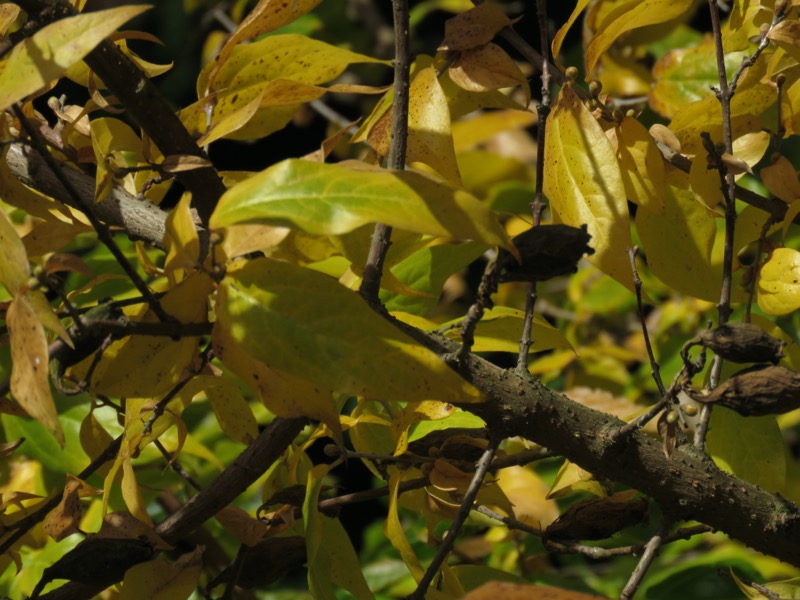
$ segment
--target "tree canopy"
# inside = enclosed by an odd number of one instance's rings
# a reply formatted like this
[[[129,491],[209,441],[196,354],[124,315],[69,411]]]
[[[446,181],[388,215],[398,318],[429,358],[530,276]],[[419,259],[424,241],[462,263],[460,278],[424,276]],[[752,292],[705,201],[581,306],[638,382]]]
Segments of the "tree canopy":
[[[340,3],[311,0],[165,1],[154,7],[74,0],[20,0],[0,4],[0,422],[0,593],[10,598],[472,598],[789,598],[800,597],[800,350],[797,345],[800,301],[800,26],[798,1],[578,0],[568,12],[538,0],[521,16],[515,3],[444,0]]]

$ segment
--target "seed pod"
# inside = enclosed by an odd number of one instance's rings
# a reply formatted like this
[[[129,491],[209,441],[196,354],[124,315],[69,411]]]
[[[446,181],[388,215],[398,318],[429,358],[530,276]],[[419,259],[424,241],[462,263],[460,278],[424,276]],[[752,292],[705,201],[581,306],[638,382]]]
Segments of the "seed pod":
[[[739,372],[708,393],[689,393],[694,399],[706,403],[715,403],[731,409],[743,416],[779,415],[800,408],[800,374],[781,366],[757,365]]]
[[[594,254],[594,249],[589,246],[590,237],[585,224],[578,228],[560,224],[554,225],[540,225],[532,228],[517,236],[512,240],[520,253],[522,261],[520,264],[509,252],[502,251],[498,259],[500,282],[520,282],[543,281],[562,275],[573,273],[577,270],[577,263],[586,254]]]
[[[598,540],[605,539],[623,529],[642,523],[647,513],[648,503],[646,499],[624,499],[628,494],[624,492],[607,498],[591,498],[574,504],[545,530],[545,538],[556,540]]]

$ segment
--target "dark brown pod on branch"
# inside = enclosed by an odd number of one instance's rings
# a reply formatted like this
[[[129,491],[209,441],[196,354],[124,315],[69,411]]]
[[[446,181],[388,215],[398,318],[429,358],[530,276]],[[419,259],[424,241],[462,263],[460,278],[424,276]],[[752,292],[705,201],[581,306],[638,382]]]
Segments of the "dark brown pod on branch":
[[[560,540],[598,540],[605,539],[626,528],[637,525],[644,521],[647,514],[648,503],[645,498],[628,499],[629,493],[624,492],[607,498],[593,498],[581,501],[573,505],[561,516],[546,528],[544,535],[545,539]]]
[[[739,363],[762,363],[769,362],[776,364],[783,356],[783,350],[785,343],[771,336],[758,326],[751,323],[728,323],[714,329],[705,331],[692,340],[686,345],[686,349],[694,345],[701,345],[709,349],[722,358]]]
[[[781,366],[757,365],[737,373],[709,392],[703,393],[687,391],[692,398],[701,402],[718,404],[734,410],[743,416],[756,416],[784,414],[800,407],[800,373],[791,370]]]
[[[577,264],[584,255],[594,253],[594,249],[589,246],[590,237],[585,224],[578,228],[562,224],[540,225],[532,228],[513,238],[513,242],[518,249],[522,259],[521,263],[507,251],[501,250],[498,259],[500,282],[518,282],[543,281],[562,275],[574,273],[577,269]]]

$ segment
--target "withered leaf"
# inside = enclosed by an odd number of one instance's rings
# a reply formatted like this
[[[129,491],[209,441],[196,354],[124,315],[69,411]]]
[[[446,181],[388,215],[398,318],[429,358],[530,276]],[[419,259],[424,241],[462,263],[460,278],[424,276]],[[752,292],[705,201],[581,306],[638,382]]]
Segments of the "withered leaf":
[[[743,416],[779,415],[800,408],[800,374],[782,366],[764,365],[757,365],[738,372],[714,389],[706,393],[686,390],[693,399],[706,403],[715,403],[731,409]]]
[[[684,346],[684,354],[691,346],[700,345],[711,350],[723,359],[739,363],[755,362],[759,363],[768,362],[775,364],[783,357],[784,342],[771,336],[758,326],[751,323],[727,323],[714,329],[704,331]]]
[[[594,254],[594,249],[588,245],[591,237],[585,224],[578,228],[562,224],[535,226],[512,239],[522,258],[521,264],[507,251],[501,250],[498,262],[501,282],[518,282],[543,281],[562,275],[574,273],[577,269],[577,264],[585,254]]]
[[[631,499],[622,499],[630,493],[623,493],[605,498],[591,498],[574,504],[545,530],[544,538],[563,540],[598,540],[605,539],[624,529],[641,523],[647,514],[648,502],[645,498]]]

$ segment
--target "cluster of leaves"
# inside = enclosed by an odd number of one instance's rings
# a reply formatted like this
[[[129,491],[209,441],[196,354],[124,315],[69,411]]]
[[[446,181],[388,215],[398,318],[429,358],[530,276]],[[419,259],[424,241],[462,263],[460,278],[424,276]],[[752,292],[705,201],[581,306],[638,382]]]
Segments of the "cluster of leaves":
[[[433,9],[452,10],[435,53],[409,57],[398,25],[394,87],[371,86],[351,74],[367,68],[391,72],[392,63],[312,36],[321,0],[261,0],[246,15],[241,1],[231,11],[238,24],[226,36],[208,36],[215,51],[196,79],[197,101],[174,113],[148,80],[168,70],[134,54],[126,40],[154,41],[150,34],[116,30],[147,8],[134,5],[83,13],[85,0],[0,3],[0,140],[0,278],[5,326],[0,367],[0,420],[6,439],[0,502],[0,589],[10,596],[88,597],[118,583],[108,597],[188,598],[195,590],[266,588],[287,571],[306,564],[308,590],[314,598],[334,598],[341,587],[356,597],[460,597],[486,582],[541,583],[606,595],[673,597],[701,581],[724,597],[736,584],[751,598],[798,594],[795,582],[754,583],[794,577],[800,560],[789,534],[783,548],[757,548],[794,564],[753,554],[682,511],[697,480],[682,482],[687,418],[698,412],[688,396],[703,400],[693,444],[713,457],[704,467],[714,482],[735,482],[743,508],[758,485],[797,520],[799,466],[782,435],[798,424],[795,409],[800,354],[792,337],[800,304],[800,256],[794,224],[800,209],[800,182],[794,168],[800,124],[799,2],[737,0],[723,26],[712,1],[713,37],[690,27],[697,5],[691,0],[580,1],[540,55],[517,35],[501,4],[434,1],[418,5],[409,17],[415,26]],[[329,94],[359,95],[370,109],[358,123],[341,123],[310,156],[287,158],[258,172],[217,172],[205,151],[219,140],[254,141],[285,129],[298,113]],[[536,282],[507,274],[518,259],[526,277],[549,278],[540,267],[547,252],[511,237],[539,224],[542,195],[550,222],[575,228],[587,262],[573,277]],[[663,450],[652,467],[664,484],[650,484],[643,465],[622,471],[583,433],[598,409],[617,432],[605,446],[646,446],[645,419],[621,425],[654,403]],[[367,530],[360,557],[336,511],[376,497],[386,497],[385,518]],[[549,63],[582,17],[587,88],[578,84],[579,70]],[[330,487],[347,461],[363,461],[380,486],[347,494]],[[466,268],[491,257],[470,314],[452,298]],[[790,518],[742,513],[740,521],[704,522],[758,544],[735,528],[770,523],[777,534]],[[72,105],[53,92],[65,77],[86,89],[86,100]],[[516,373],[487,365],[476,356],[520,355]],[[542,100],[532,112],[529,75],[543,70]],[[718,302],[719,328],[692,339]],[[582,556],[617,559],[601,577]],[[728,362],[777,362],[734,375]],[[730,319],[749,322],[746,340],[730,336]],[[736,567],[732,581],[717,579],[716,566]],[[556,395],[529,379],[532,374],[571,397]],[[557,570],[546,553],[568,554]],[[514,419],[520,400],[533,417]],[[453,542],[460,561],[444,562]],[[550,108],[550,81],[560,88]],[[538,149],[528,129],[537,124]],[[717,357],[706,370],[705,351]]]

